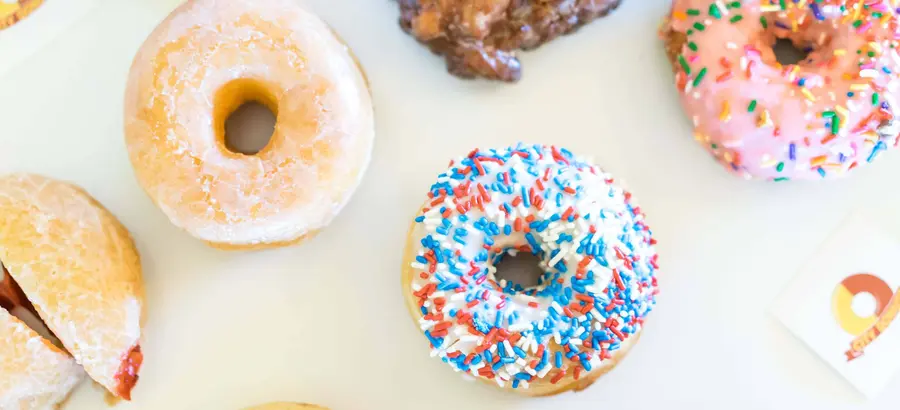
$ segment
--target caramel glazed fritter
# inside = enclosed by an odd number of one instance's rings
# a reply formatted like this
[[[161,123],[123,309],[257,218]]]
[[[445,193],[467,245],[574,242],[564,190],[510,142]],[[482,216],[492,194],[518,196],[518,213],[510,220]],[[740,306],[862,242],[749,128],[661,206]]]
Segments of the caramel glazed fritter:
[[[449,72],[459,77],[470,78],[482,77],[487,79],[514,82],[521,77],[521,65],[516,55],[516,49],[531,50],[561,35],[570,33],[597,18],[604,16],[617,7],[622,0],[398,0],[401,10],[400,24],[405,31],[430,48],[432,52],[445,57]]]

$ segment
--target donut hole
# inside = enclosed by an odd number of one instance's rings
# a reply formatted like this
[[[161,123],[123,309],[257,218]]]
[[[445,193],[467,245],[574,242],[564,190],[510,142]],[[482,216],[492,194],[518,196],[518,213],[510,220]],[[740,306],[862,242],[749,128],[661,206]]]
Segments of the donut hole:
[[[875,296],[867,292],[861,292],[854,296],[851,302],[851,310],[859,317],[864,318],[868,318],[876,315],[878,307]]]
[[[537,287],[541,284],[544,271],[540,268],[541,258],[529,252],[518,252],[515,250],[511,250],[500,255],[494,264],[496,271],[494,275],[495,279],[502,288],[509,293],[516,293]]]
[[[277,120],[277,106],[275,97],[270,92],[268,87],[258,81],[249,79],[240,79],[228,83],[217,92],[214,101],[214,118],[217,136],[226,149],[232,153],[252,156],[262,151],[269,145],[274,134]]]
[[[0,307],[18,319],[45,339],[49,341],[59,348],[65,350],[62,344],[42,319],[19,285],[15,281],[2,264],[0,264]]]
[[[276,120],[274,113],[263,104],[253,101],[242,104],[225,120],[225,145],[232,152],[247,155],[254,155],[267,146],[273,134]]]
[[[782,65],[794,65],[806,60],[811,50],[807,49],[806,50],[802,49],[789,39],[783,38],[777,38],[772,47],[776,60]]]

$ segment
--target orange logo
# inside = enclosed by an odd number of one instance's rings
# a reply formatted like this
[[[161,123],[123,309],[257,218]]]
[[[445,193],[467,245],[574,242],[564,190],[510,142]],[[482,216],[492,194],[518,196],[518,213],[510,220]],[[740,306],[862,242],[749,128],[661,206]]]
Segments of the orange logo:
[[[845,353],[849,362],[863,355],[864,349],[883,333],[895,318],[900,310],[900,297],[896,297],[900,290],[894,292],[886,282],[880,278],[869,273],[859,273],[846,278],[836,287],[832,297],[832,308],[835,319],[844,331],[855,337],[851,344],[850,349]],[[875,310],[873,314],[865,317],[860,316],[852,310],[852,304],[853,298],[862,293],[867,293],[875,299]]]
[[[0,30],[11,26],[22,20],[43,3],[43,0],[0,0]]]

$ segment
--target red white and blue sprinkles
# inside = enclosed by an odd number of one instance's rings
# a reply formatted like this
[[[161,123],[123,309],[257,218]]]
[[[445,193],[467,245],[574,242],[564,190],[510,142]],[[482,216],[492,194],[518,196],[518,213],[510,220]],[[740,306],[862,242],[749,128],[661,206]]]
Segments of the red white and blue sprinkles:
[[[578,379],[602,367],[631,336],[641,330],[646,316],[654,307],[657,295],[655,242],[638,206],[634,205],[630,194],[617,186],[609,175],[565,149],[550,146],[521,144],[504,149],[476,150],[452,162],[431,187],[426,206],[416,218],[411,239],[415,255],[409,289],[419,308],[418,322],[432,349],[432,353],[458,371],[498,383],[499,387],[526,388],[535,383],[559,384]],[[530,251],[540,259],[544,273],[536,287],[526,288],[495,279],[495,262],[504,255]]]

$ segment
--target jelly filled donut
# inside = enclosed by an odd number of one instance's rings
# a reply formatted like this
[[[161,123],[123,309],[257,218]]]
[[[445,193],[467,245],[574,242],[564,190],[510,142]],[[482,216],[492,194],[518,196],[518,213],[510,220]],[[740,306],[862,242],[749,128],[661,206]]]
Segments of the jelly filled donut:
[[[619,362],[638,339],[646,316],[655,305],[657,291],[655,242],[639,208],[633,204],[630,194],[617,186],[607,173],[564,150],[549,146],[521,145],[497,150],[476,150],[454,161],[431,188],[424,206],[410,229],[402,273],[403,292],[410,311],[432,347],[432,356],[437,356],[454,368],[487,382],[531,396],[550,395],[585,388]],[[527,288],[497,278],[495,264],[507,254],[529,252],[541,259],[542,274],[536,287]]]
[[[695,128],[695,137],[727,168],[744,177],[781,181],[789,179],[818,179],[841,175],[858,166],[873,161],[880,153],[898,143],[896,91],[899,71],[897,10],[886,0],[842,0],[792,1],[747,0],[737,1],[705,0],[675,0],[669,17],[662,30],[668,55],[676,72],[676,81],[684,107]],[[778,38],[790,40],[797,48],[808,52],[808,56],[797,64],[780,65],[771,48]]]
[[[13,174],[0,177],[0,263],[0,309],[11,315],[0,314],[0,328],[13,332],[0,334],[0,409],[44,409],[61,401],[83,374],[80,369],[73,369],[74,362],[82,366],[86,374],[118,398],[129,400],[137,383],[144,358],[140,342],[143,321],[144,291],[140,258],[129,232],[112,214],[81,188],[69,183],[31,174]],[[64,350],[71,354],[72,359],[67,359]],[[25,320],[39,318],[39,323]],[[42,402],[44,406],[30,407]]]
[[[127,148],[140,184],[173,223],[203,241],[220,248],[241,249],[273,247],[302,241],[325,227],[346,204],[359,183],[370,158],[374,137],[373,107],[366,80],[350,51],[321,19],[289,0],[188,0],[156,28],[138,52],[131,67],[125,101],[125,131]],[[224,121],[241,105],[252,100],[264,104],[276,115],[275,129],[267,146],[253,156],[230,151],[225,143]]]

